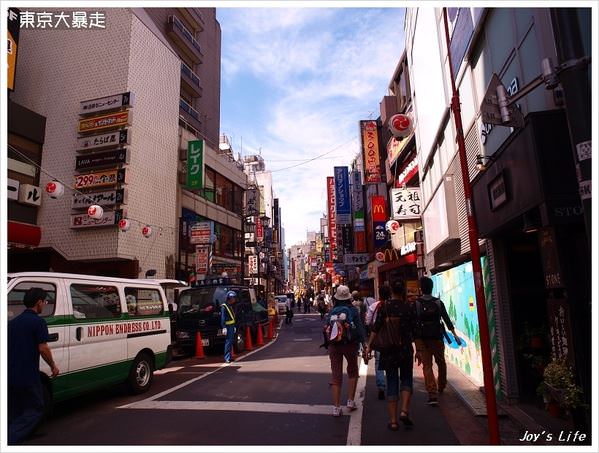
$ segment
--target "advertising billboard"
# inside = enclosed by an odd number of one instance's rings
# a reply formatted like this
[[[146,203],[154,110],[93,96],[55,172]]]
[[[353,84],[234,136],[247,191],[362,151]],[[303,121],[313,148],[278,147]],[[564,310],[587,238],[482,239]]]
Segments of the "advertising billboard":
[[[378,131],[377,122],[373,120],[368,120],[364,121],[360,121],[360,130],[362,141],[362,150],[364,166],[364,184],[380,183],[382,181],[380,167]]]
[[[349,188],[349,175],[347,167],[338,167],[334,167],[335,189],[335,209],[336,223],[339,225],[347,225],[351,224],[351,202]]]

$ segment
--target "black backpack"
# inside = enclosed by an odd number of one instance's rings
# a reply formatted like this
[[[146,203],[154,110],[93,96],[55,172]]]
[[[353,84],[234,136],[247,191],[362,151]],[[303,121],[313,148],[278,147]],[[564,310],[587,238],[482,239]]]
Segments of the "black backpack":
[[[422,306],[423,300],[419,298],[415,300],[415,305],[418,322],[418,326],[420,327],[423,338],[439,338],[443,333],[445,329],[441,321],[441,302],[439,298],[435,298],[431,299],[436,304],[438,311],[438,322],[428,322],[424,323],[421,319],[422,310]]]

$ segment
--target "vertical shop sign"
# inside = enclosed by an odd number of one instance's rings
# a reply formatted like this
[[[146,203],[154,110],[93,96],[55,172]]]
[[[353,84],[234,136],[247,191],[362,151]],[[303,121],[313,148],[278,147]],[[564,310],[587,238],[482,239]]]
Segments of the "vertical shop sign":
[[[385,198],[382,196],[375,195],[377,196],[371,196],[371,205],[372,223],[374,238],[374,247],[377,248],[385,246],[387,241],[385,229],[386,218],[387,219]]]
[[[334,167],[335,189],[335,207],[336,223],[339,225],[347,225],[351,224],[351,203],[349,189],[349,176],[347,167]]]
[[[8,75],[7,84],[10,91],[14,91],[14,83],[17,64],[17,50],[19,38],[20,22],[20,10],[15,8],[8,8],[8,25],[7,29],[8,35],[7,49],[8,67]]]
[[[379,152],[378,130],[376,121],[368,120],[366,121],[360,121],[361,134],[362,140],[362,147],[365,175],[365,184],[380,183],[381,181],[380,161]]]
[[[335,206],[335,186],[333,177],[327,177],[327,202],[328,210],[329,232],[329,238],[331,257],[331,261],[335,261],[336,257],[336,229]]]
[[[571,323],[570,318],[570,310],[567,300],[561,299],[548,299],[547,303],[550,327],[551,352],[554,359],[559,360],[563,360],[573,366],[575,365],[574,360],[574,356]]]
[[[208,274],[210,261],[210,245],[196,245],[196,257],[195,261],[196,273],[197,276],[205,276]]]
[[[203,159],[204,144],[203,140],[188,141],[187,168],[187,188],[193,190],[203,189],[204,171],[204,157]]]
[[[352,210],[354,213],[363,210],[363,197],[361,177],[361,172],[357,170],[353,170],[350,175],[351,186],[352,200]]]

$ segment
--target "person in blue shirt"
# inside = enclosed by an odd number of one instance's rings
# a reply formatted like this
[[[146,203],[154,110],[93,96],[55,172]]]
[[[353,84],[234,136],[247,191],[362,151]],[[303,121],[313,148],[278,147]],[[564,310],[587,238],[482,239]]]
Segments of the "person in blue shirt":
[[[221,327],[226,338],[224,350],[224,359],[226,363],[230,363],[232,360],[232,350],[234,342],[235,328],[235,318],[234,305],[236,302],[236,298],[237,294],[233,291],[229,291],[227,294],[225,303],[221,305]]]
[[[41,355],[51,369],[51,377],[59,375],[59,370],[54,362],[51,351],[48,345],[49,335],[46,321],[40,316],[46,303],[47,293],[42,288],[32,287],[25,293],[23,301],[26,308],[23,312],[8,323],[8,429],[8,444],[19,444],[35,429],[42,418],[44,413],[43,391],[39,368],[39,359]]]

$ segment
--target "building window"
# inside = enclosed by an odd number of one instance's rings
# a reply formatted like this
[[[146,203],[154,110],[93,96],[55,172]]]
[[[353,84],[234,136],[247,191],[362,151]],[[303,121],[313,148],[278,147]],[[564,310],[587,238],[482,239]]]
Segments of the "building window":
[[[208,167],[205,167],[205,178],[204,193],[204,197],[207,201],[215,202],[216,177],[215,171]]]
[[[233,183],[223,176],[217,173],[216,176],[216,203],[224,208],[229,211],[233,211]]]

